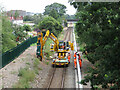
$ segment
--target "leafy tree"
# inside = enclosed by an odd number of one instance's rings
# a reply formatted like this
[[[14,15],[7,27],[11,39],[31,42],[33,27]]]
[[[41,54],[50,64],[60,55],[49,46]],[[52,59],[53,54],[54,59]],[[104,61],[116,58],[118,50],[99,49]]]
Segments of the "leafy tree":
[[[0,55],[2,52],[2,21],[1,18],[2,20],[2,15],[0,14]],[[0,6],[1,11],[0,12],[1,14],[2,11],[2,7]]]
[[[23,20],[26,21],[31,21],[35,23],[36,24],[38,24],[43,18],[44,17],[46,16],[44,14],[44,16],[40,13],[41,14],[34,14],[33,16],[29,15],[23,17]]]
[[[2,18],[2,53],[7,51],[8,50],[9,50],[16,46],[15,37],[13,33],[13,28],[12,30],[11,24],[7,17],[3,15]]]
[[[36,15],[38,14],[34,14],[33,17],[33,21],[36,25],[37,24],[42,20],[44,20],[42,19],[46,16],[44,16],[40,13],[41,14]]]
[[[56,19],[60,18],[59,17],[59,15],[55,9],[51,10],[51,12],[49,14],[50,16]]]
[[[44,15],[49,15],[56,19],[62,16],[66,13],[66,6],[63,5],[58,3],[53,3],[53,4],[46,6],[45,9]],[[54,13],[54,14],[53,15],[53,13]]]
[[[56,36],[61,32],[63,28],[58,21],[56,21],[53,17],[47,16],[49,17],[46,17],[40,22],[38,27],[39,27],[40,30],[44,29],[49,30],[55,34],[56,34]]]
[[[24,25],[23,28],[23,30],[30,31],[31,31],[31,29],[29,25]]]
[[[76,19],[75,15],[71,15],[67,14],[65,16],[66,19]]]
[[[20,42],[24,41],[24,38],[27,38],[27,33],[25,33],[25,31],[24,26],[13,25],[13,31],[17,41],[17,38],[19,38],[18,42],[19,41]]]
[[[17,10],[16,10],[14,15],[15,19],[19,16],[19,14]],[[11,13],[11,15],[12,15],[12,14]]]
[[[120,64],[119,60],[120,58],[120,21],[119,23],[120,17],[120,2],[112,3],[113,2],[101,3],[94,3],[96,2],[90,3],[75,3],[75,2],[71,4],[74,5],[75,8],[77,8],[77,16],[79,19],[78,23],[76,25],[76,31],[80,41],[86,43],[86,47],[85,47],[88,52],[88,56],[87,54],[88,59],[94,66],[94,68],[91,68],[88,73],[89,73],[81,83],[84,84],[90,80],[92,88],[95,88],[95,86],[98,86],[102,88],[116,88],[116,89],[120,88],[120,72],[119,68]]]
[[[29,15],[25,16],[23,18],[24,21],[33,21],[33,17]]]

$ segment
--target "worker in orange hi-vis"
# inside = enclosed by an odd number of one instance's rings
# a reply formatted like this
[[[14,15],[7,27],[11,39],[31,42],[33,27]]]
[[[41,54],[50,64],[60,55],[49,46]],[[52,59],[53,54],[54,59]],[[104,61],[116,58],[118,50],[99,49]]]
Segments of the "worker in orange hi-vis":
[[[68,55],[68,60],[70,64],[70,60],[71,56],[69,52]]]
[[[78,56],[80,68],[82,67],[82,60],[80,54],[77,54]]]
[[[74,60],[75,70],[77,67],[76,68],[77,63],[77,59],[76,56],[77,52],[75,52],[74,55]]]
[[[64,50],[64,45],[62,47]]]

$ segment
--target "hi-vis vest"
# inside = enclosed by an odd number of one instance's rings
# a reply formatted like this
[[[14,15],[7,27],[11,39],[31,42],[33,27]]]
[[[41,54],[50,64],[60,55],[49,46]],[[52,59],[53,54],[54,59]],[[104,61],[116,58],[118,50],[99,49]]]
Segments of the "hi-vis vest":
[[[76,54],[74,54],[74,58],[76,58]]]
[[[69,54],[68,58],[69,60],[71,56]]]

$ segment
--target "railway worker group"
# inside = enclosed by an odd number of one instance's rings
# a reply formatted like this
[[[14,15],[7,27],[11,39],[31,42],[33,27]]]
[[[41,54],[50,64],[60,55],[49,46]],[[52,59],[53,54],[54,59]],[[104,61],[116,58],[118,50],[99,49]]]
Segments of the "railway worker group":
[[[74,55],[74,65],[76,70],[77,66],[77,55],[78,57],[80,68],[82,67],[82,61],[81,57],[79,53],[75,52]]]
[[[74,66],[76,70],[77,66],[77,55],[78,57],[80,68],[82,67],[82,61],[81,57],[79,53],[75,52],[74,55]],[[68,60],[70,64],[70,60],[71,56],[69,52],[68,55]]]

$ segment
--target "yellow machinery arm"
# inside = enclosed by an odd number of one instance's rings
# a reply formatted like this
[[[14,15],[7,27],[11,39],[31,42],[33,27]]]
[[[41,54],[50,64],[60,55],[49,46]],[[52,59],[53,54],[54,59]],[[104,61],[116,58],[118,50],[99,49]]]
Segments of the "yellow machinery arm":
[[[43,53],[42,55],[43,45],[44,47],[46,40],[47,42],[48,37],[51,37],[49,38],[53,40],[55,44],[54,45],[54,51],[57,51],[59,47],[59,42],[57,38],[53,35],[53,33],[50,34],[50,31],[48,29],[43,39],[43,33],[41,32],[42,33],[38,32],[37,45],[37,57],[41,57],[40,58],[42,61]]]
[[[48,29],[44,37],[44,39],[42,45],[43,46],[44,46],[46,41],[47,41],[48,37],[50,37],[51,41],[52,39],[55,44],[54,45],[54,51],[57,51],[59,47],[59,42],[57,38],[56,38],[52,32],[51,35],[49,30]]]
[[[59,47],[59,42],[57,38],[53,35],[53,33],[50,34],[50,39],[52,39],[53,40],[55,44],[54,45],[54,51],[57,51]]]
[[[43,47],[45,44],[45,43],[47,40],[49,36],[50,32],[48,29],[44,37],[44,39],[42,45]]]
[[[45,35],[43,38],[43,33],[42,32],[38,32],[37,35],[38,35],[37,40],[37,53],[36,53],[38,58],[39,56],[41,61],[43,57],[43,51],[42,53],[43,49],[43,45],[44,47],[46,40],[47,42],[47,40],[49,36],[51,40],[52,39],[55,44],[54,45],[54,51],[57,51],[58,53],[59,46],[59,42],[57,38],[56,38],[52,32],[51,34],[49,30],[47,30]],[[71,50],[75,50],[74,49],[73,43],[71,43],[69,42]],[[66,51],[65,49],[64,51]]]

